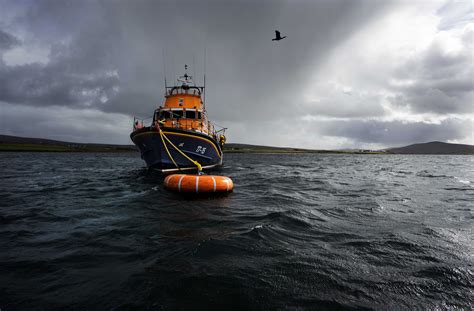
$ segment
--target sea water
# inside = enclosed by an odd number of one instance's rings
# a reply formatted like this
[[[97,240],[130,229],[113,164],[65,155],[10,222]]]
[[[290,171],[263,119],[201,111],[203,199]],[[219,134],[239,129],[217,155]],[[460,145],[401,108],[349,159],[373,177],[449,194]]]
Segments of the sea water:
[[[323,309],[346,308],[391,309],[426,309],[473,308],[474,218],[474,174],[471,156],[278,154],[273,155],[225,154],[225,167],[214,173],[231,177],[235,185],[234,192],[228,196],[213,198],[185,198],[162,189],[162,175],[146,170],[137,153],[0,153],[0,310],[105,309],[190,309],[207,308],[264,310],[273,309]]]

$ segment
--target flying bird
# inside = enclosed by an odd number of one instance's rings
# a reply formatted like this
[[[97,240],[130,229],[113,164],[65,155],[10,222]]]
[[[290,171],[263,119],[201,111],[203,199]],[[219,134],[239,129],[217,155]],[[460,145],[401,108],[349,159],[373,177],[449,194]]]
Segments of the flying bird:
[[[272,41],[278,41],[283,39],[287,37],[285,36],[281,37],[280,32],[277,30],[275,30],[275,38],[272,39]]]

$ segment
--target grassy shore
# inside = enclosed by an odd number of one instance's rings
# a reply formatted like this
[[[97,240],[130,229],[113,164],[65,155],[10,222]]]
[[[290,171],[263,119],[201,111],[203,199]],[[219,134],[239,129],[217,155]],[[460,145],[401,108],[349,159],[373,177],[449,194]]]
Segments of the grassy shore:
[[[377,151],[370,151],[366,150],[362,151],[356,150],[323,150],[305,149],[282,147],[276,147],[264,146],[241,144],[231,144],[233,143],[224,145],[224,153],[243,153],[266,154],[309,154],[307,153],[316,154],[381,154],[385,152]]]
[[[236,150],[228,149],[224,149],[225,154],[241,153],[262,154],[386,154],[383,152],[368,152],[350,151],[328,150],[302,150],[288,149],[282,148],[278,150],[272,149],[267,149],[261,148],[263,149],[242,149]]]
[[[138,150],[127,147],[108,147],[88,145],[64,145],[42,144],[26,144],[2,143],[0,146],[0,152],[135,152]]]
[[[314,150],[299,149],[287,148],[224,148],[224,153],[244,153],[267,154],[295,154],[318,153],[345,153],[347,152],[339,151]]]

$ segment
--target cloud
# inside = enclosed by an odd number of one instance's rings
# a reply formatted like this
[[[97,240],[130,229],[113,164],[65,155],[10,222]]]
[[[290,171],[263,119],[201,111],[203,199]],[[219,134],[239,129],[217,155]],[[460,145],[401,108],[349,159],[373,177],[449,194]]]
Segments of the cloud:
[[[329,58],[313,79],[312,84],[308,85],[308,100],[321,97],[330,99],[340,97],[342,87],[351,89],[353,93],[358,94],[360,102],[367,104],[373,101],[374,94],[378,95],[378,103],[373,103],[370,110],[362,108],[361,114],[365,112],[367,117],[374,116],[373,111],[381,112],[381,108],[391,104],[394,108],[411,109],[413,113],[468,113],[472,112],[473,89],[472,32],[472,23],[457,23],[455,28],[440,31],[438,27],[442,17],[435,16],[439,3],[424,3],[419,7],[411,5],[407,6],[402,5],[394,10],[382,15],[375,19],[338,48]],[[323,115],[334,115],[331,99],[325,106],[328,111],[317,111]],[[354,103],[349,99],[340,101],[339,105],[351,111]],[[441,12],[447,11],[454,3],[445,5]],[[331,85],[340,85],[339,90]],[[353,114],[347,113],[347,118]]]
[[[120,79],[115,67],[110,64],[111,54],[112,38],[116,38],[116,32],[110,30],[111,24],[104,23],[90,5],[85,5],[90,11],[84,9],[71,2],[41,1],[34,3],[16,19],[22,22],[20,29],[24,32],[24,41],[20,49],[14,49],[16,44],[11,43],[2,51],[4,62],[0,64],[0,100],[8,103],[43,107],[64,106],[80,109],[94,108],[100,110],[102,105],[118,93]],[[48,50],[48,59],[35,57],[29,54],[24,50],[43,51]],[[76,30],[72,30],[75,26],[80,27]],[[2,41],[15,42],[11,39]],[[31,38],[32,33],[38,37]]]
[[[441,6],[440,6],[436,13],[441,17],[438,28],[440,30],[446,30],[455,28],[462,27],[467,24],[472,22],[474,15],[473,7],[471,1],[465,1],[451,0],[446,2]]]
[[[36,106],[66,106],[80,108],[84,108],[100,106],[102,101],[114,96],[117,90],[118,78],[117,74],[113,72],[103,72],[79,73],[71,72],[62,64],[50,64],[46,65],[38,64],[28,64],[20,66],[0,66],[0,101],[16,104],[20,104]]]
[[[238,106],[237,117],[251,119],[274,117],[286,112],[289,102],[299,98],[299,92],[289,93],[305,80],[305,75],[324,53],[362,24],[383,6],[356,1],[352,2],[340,1],[315,3],[301,2],[292,7],[285,2],[238,2],[224,3],[212,1],[197,4],[186,3],[187,10],[182,10],[183,3],[155,2],[86,2],[84,6],[71,2],[40,1],[33,4],[16,19],[26,33],[33,33],[50,46],[50,61],[42,66],[30,64],[16,68],[2,67],[3,82],[17,80],[21,83],[6,83],[0,95],[0,100],[19,104],[40,106],[61,105],[79,107],[93,107],[100,110],[133,114],[146,112],[153,100],[157,105],[162,101],[163,77],[162,55],[164,51],[170,84],[181,73],[184,63],[198,63],[193,70],[203,74],[203,50],[207,50],[207,64],[208,104],[214,103],[214,115],[222,120],[235,118],[228,112]],[[271,41],[274,29],[278,27],[289,36],[280,46]],[[335,20],[345,21],[327,27]],[[108,98],[106,103],[101,102],[100,98]],[[94,83],[96,87],[84,87]],[[110,72],[118,73],[111,77]]]
[[[418,139],[467,139],[466,120],[472,120],[473,77],[472,45],[473,25],[468,6],[457,2],[337,1],[202,1],[198,3],[186,1],[44,1],[5,1],[1,12],[0,51],[0,101],[5,102],[2,114],[20,118],[13,110],[24,109],[45,116],[61,107],[71,116],[76,112],[79,120],[84,120],[86,113],[95,112],[103,118],[108,115],[121,119],[136,115],[143,117],[152,115],[154,109],[163,104],[164,76],[171,85],[183,71],[184,63],[188,64],[198,83],[202,84],[205,71],[207,88],[206,99],[208,112],[212,120],[227,127],[230,141],[282,146],[322,148],[373,142],[382,145],[404,140],[410,143]],[[88,129],[62,129],[77,138],[84,130],[84,141],[90,138]],[[288,38],[279,42],[271,42],[275,28]],[[22,132],[18,122],[11,121],[8,132]],[[416,132],[403,132],[402,123]],[[348,128],[355,130],[353,135],[342,130]],[[101,120],[96,120],[98,128],[103,128]],[[116,135],[122,135],[126,130],[119,130]],[[85,121],[92,128],[93,123]]]
[[[391,146],[409,144],[413,142],[426,142],[439,140],[441,141],[460,140],[468,136],[472,135],[472,124],[470,120],[462,119],[450,118],[438,123],[414,122],[392,121],[388,122],[378,121],[362,121],[358,120],[342,121],[328,121],[320,123],[320,131],[322,135],[347,138],[360,143],[372,143]]]
[[[297,108],[299,111],[300,115],[315,116],[322,116],[338,118],[363,118],[381,116],[385,114],[382,104],[385,99],[383,95],[378,92],[358,89],[353,89],[347,86],[341,85],[334,81],[331,81],[319,84],[316,88],[315,94],[316,99],[314,101],[301,103]]]
[[[0,53],[3,51],[8,50],[20,44],[20,40],[14,36],[0,29]]]
[[[414,56],[399,68],[394,76],[396,80],[391,86],[396,95],[391,99],[391,103],[396,106],[406,106],[416,113],[434,113],[438,114],[455,113],[472,113],[474,98],[474,68],[472,52],[472,44],[467,44],[463,38],[468,31],[472,33],[471,26],[464,28],[462,32],[454,34],[448,33],[437,33],[432,43],[422,52]]]
[[[0,115],[1,133],[7,135],[13,135],[27,137],[47,138],[64,141],[73,142],[103,143],[118,144],[131,144],[129,135],[133,121],[131,117],[115,113],[106,113],[92,109],[72,109],[67,107],[55,106],[50,109],[46,110],[40,107],[35,107],[20,105],[16,105],[0,102]]]

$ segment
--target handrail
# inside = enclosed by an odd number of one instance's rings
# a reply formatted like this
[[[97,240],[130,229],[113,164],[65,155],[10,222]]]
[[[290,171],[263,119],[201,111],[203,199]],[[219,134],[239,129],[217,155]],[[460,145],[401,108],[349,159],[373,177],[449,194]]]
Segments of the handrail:
[[[168,90],[166,95],[178,95],[183,94],[194,95],[200,96],[202,93],[203,87],[195,86],[188,86],[185,88],[184,88],[181,86],[176,86],[172,87],[166,87],[167,91]],[[191,90],[197,90],[197,94],[193,93],[193,94],[187,92]]]
[[[196,130],[200,130],[200,132],[207,132],[207,134],[215,136],[223,135],[227,129],[216,124],[208,120],[207,121],[207,117],[200,119],[186,118],[172,112],[173,111],[165,110],[171,112],[171,116],[177,116],[176,118],[166,119],[165,120],[172,121],[171,124],[168,124],[167,127],[176,128],[184,128],[188,129],[191,128]],[[141,118],[134,116],[133,125],[133,130],[136,130],[142,128],[150,121],[150,126],[154,126],[153,121],[154,117]],[[199,121],[199,127],[194,129],[194,122]],[[155,120],[155,122],[162,122],[163,120]]]
[[[135,116],[134,115],[134,119],[132,124],[133,128],[133,130],[139,129],[144,127],[146,122],[145,121],[149,120],[153,120],[153,117],[140,118]]]

